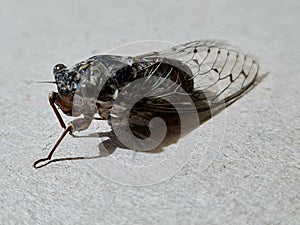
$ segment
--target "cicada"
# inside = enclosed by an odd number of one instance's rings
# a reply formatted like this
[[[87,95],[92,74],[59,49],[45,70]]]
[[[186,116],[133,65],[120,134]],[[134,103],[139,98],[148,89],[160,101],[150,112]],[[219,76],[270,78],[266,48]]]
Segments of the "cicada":
[[[67,133],[71,133],[87,129],[97,113],[99,119],[106,120],[111,124],[112,118],[117,116],[121,118],[126,110],[131,112],[132,124],[138,124],[148,118],[163,114],[166,119],[180,109],[186,112],[193,110],[200,112],[208,111],[221,104],[229,105],[245,93],[255,82],[259,69],[258,63],[252,56],[242,53],[238,48],[222,42],[207,40],[202,41],[195,41],[177,45],[161,51],[148,53],[136,56],[98,55],[89,58],[70,67],[60,64],[54,66],[53,71],[57,92],[49,92],[49,102],[60,124],[64,131],[52,149],[47,157],[36,161],[33,166],[38,169],[38,163],[51,159],[55,150]],[[60,114],[58,109],[68,116],[79,117],[71,122],[66,126]],[[132,99],[139,99],[133,104],[129,104]],[[184,100],[188,97],[194,105]],[[167,101],[171,95],[173,102]]]

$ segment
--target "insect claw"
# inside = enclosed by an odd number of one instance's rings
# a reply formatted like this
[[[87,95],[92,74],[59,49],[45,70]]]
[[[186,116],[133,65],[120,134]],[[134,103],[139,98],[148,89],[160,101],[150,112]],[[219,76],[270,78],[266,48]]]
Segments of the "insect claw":
[[[49,157],[45,158],[42,158],[38,160],[33,163],[33,167],[36,169],[40,168],[44,166],[45,166],[51,162],[49,161],[46,163],[41,165],[37,165],[40,163],[51,159],[47,158]]]

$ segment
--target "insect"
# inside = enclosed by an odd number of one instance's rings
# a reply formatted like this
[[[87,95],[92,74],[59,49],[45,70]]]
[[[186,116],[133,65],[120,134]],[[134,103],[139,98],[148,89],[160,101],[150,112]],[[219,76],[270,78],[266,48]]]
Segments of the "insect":
[[[147,93],[148,98],[141,98],[139,102],[135,104],[136,115],[143,115],[159,113],[166,115],[174,113],[177,108],[184,108],[187,112],[191,109],[186,102],[181,102],[180,96],[189,96],[198,112],[206,111],[221,104],[229,105],[245,93],[255,82],[259,69],[257,61],[252,57],[239,51],[236,47],[217,41],[205,40],[185,43],[157,52],[153,52],[135,56],[97,55],[69,67],[62,64],[55,65],[53,69],[55,80],[47,82],[56,84],[58,92],[49,92],[49,102],[60,124],[64,131],[46,158],[39,159],[32,165],[36,168],[40,168],[39,163],[50,160],[54,152],[67,133],[84,130],[88,128],[97,113],[102,120],[111,121],[114,102],[122,94],[124,99],[131,99],[133,95],[126,90],[132,85],[130,90]],[[72,121],[66,126],[59,112],[58,107],[65,115],[76,117],[83,116]],[[175,95],[176,107],[164,100],[165,96]],[[116,107],[126,110],[126,105],[119,102]],[[143,79],[141,83],[133,85],[134,81]],[[162,85],[167,81],[173,85]],[[151,82],[154,77],[158,78]]]

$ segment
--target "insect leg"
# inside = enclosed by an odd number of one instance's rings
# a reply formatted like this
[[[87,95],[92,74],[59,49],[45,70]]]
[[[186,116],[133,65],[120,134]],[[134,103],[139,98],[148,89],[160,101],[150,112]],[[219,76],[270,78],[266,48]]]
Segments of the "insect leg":
[[[52,92],[49,93],[49,102],[52,108],[55,113],[55,114],[57,117],[62,128],[66,128],[66,126],[59,112],[58,111],[58,110],[55,105],[56,104],[54,104],[57,99],[57,97],[58,93],[52,91]]]
[[[51,160],[52,156],[54,153],[56,149],[61,142],[63,140],[67,133],[69,133],[74,136],[72,133],[74,131],[80,131],[84,130],[88,128],[93,118],[87,117],[83,117],[85,118],[80,118],[73,121],[69,123],[68,127],[64,130],[62,134],[46,158],[42,158],[34,162],[33,167],[35,168],[39,168],[44,166],[50,162],[42,165],[37,165],[42,162]]]
[[[45,165],[46,164],[38,166],[39,163],[49,160],[51,160],[51,158],[54,153],[56,149],[63,139],[67,133],[71,132],[73,128],[72,125],[71,123],[64,131],[52,149],[46,158],[42,158],[34,162],[33,165],[34,168],[39,168]]]

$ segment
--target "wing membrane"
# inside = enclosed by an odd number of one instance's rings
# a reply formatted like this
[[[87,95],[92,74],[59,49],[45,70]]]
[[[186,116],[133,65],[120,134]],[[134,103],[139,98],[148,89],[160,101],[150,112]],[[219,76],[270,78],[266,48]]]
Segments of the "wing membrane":
[[[242,53],[238,48],[222,42],[206,40],[208,41],[195,41],[183,44],[177,45],[169,49],[163,50],[159,52],[154,52],[138,56],[139,60],[168,59],[173,59],[179,61],[185,66],[189,68],[191,76],[194,81],[194,91],[192,94],[195,99],[199,97],[199,101],[203,100],[203,96],[204,94],[211,106],[220,104],[222,102],[229,104],[240,96],[253,84],[258,73],[259,67],[258,63],[252,56]]]

